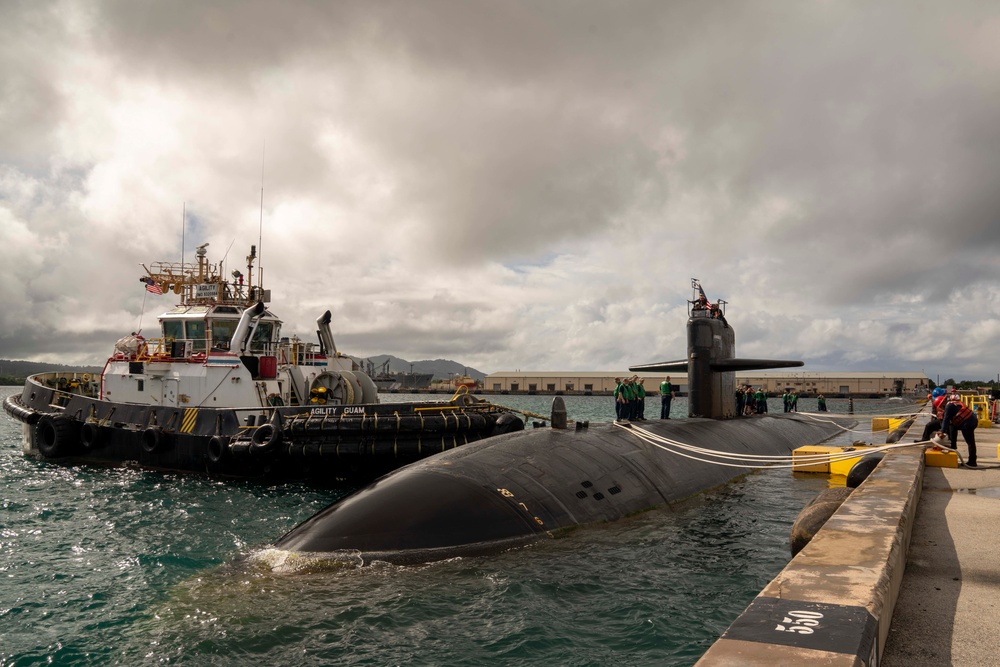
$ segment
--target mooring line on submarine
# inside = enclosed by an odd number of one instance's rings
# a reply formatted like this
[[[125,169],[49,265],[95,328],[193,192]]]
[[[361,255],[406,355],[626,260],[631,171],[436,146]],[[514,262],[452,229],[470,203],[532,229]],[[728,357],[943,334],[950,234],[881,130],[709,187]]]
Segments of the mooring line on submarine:
[[[836,461],[850,459],[895,449],[918,446],[924,447],[936,444],[931,441],[924,441],[908,443],[895,443],[878,446],[867,447],[859,454],[858,450],[836,454],[807,455],[799,457],[781,456],[746,456],[696,447],[658,436],[633,425],[631,428],[621,425],[615,424],[616,427],[632,431],[641,440],[670,453],[700,462],[728,467],[777,469],[802,467],[815,464],[821,461]],[[663,440],[683,450],[696,451],[720,458],[748,461],[755,459],[773,458],[786,461],[798,459],[799,463],[784,464],[777,461],[764,465],[749,463],[732,463],[702,458],[678,451],[656,441]]]
[[[500,408],[515,413],[522,414],[526,416],[546,421],[550,421],[552,417],[525,410],[513,408],[480,399],[473,400],[479,400],[483,403],[485,407]],[[454,402],[461,396],[466,395],[474,398],[468,391],[468,387],[463,385],[457,389],[449,401]]]
[[[831,424],[839,428],[846,433],[871,433],[870,429],[868,430],[852,428],[848,428],[829,418],[820,418],[819,415],[824,413],[795,413],[796,416],[800,415],[813,421],[819,423],[826,423]],[[911,414],[907,414],[905,419],[913,419],[921,413],[919,412]],[[837,415],[846,418],[852,418],[857,419],[858,415]],[[897,412],[892,418],[899,419],[903,418]],[[877,415],[864,415],[862,416],[875,418]]]
[[[654,434],[646,430],[633,426],[634,430],[643,434],[641,438],[651,442],[655,441],[680,448],[688,451],[705,454],[719,458],[725,458],[743,461],[757,460],[762,461],[808,461],[810,465],[815,462],[855,458],[856,454],[849,453],[857,450],[844,451],[839,454],[815,454],[801,455],[796,457],[785,455],[745,455],[699,447]]]

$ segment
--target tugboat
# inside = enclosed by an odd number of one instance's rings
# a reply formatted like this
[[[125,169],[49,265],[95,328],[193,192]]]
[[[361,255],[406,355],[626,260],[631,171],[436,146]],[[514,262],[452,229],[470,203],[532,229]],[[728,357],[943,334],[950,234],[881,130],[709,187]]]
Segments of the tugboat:
[[[197,264],[153,262],[139,280],[151,294],[175,293],[180,303],[160,316],[158,337],[148,339],[135,332],[118,340],[99,377],[73,372],[43,373],[29,377],[20,396],[12,395],[3,402],[6,412],[23,423],[23,451],[27,456],[74,465],[79,463],[274,481],[303,480],[325,483],[365,481],[432,454],[493,435],[523,429],[523,422],[512,412],[458,391],[449,401],[380,404],[376,385],[354,360],[337,350],[330,327],[330,310],[317,319],[317,343],[281,335],[281,322],[268,308],[271,293],[253,282],[256,247],[252,245],[244,274],[237,270],[225,277],[222,263],[209,263],[205,244],[197,248]]]

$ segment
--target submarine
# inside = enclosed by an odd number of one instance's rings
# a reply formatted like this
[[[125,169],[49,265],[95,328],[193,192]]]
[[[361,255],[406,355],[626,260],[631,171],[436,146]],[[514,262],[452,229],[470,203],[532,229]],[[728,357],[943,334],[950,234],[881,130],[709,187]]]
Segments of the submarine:
[[[823,442],[844,428],[830,420],[820,422],[792,413],[735,418],[735,370],[802,366],[802,361],[735,358],[735,333],[725,317],[725,302],[709,303],[699,282],[693,279],[694,298],[688,302],[687,359],[632,366],[630,371],[688,373],[689,419],[653,421],[629,424],[576,422],[570,429],[561,397],[555,397],[551,427],[511,432],[441,453],[400,468],[315,514],[272,543],[272,549],[297,555],[365,563],[376,561],[407,564],[494,553],[552,538],[576,527],[619,520],[632,514],[676,503],[724,484],[757,468],[751,457],[789,456],[795,447]]]

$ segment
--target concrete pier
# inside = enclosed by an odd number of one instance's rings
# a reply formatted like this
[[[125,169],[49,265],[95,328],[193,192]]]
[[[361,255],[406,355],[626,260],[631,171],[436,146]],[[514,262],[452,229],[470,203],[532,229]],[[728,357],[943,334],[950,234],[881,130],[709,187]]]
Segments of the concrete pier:
[[[1000,465],[997,455],[1000,427],[976,429],[979,469],[949,469],[926,467],[920,448],[895,450],[848,499],[811,541],[748,607],[715,644],[701,657],[698,666],[799,664],[848,665],[975,665],[1000,664],[1000,652],[994,637],[1000,594]],[[930,415],[920,414],[901,441],[917,441]],[[959,435],[958,448],[963,457],[967,454],[964,441]]]
[[[912,533],[906,568],[880,666],[909,667],[946,665],[979,666],[1000,664],[1000,639],[997,634],[1000,615],[1000,462],[997,458],[997,447],[1000,442],[1000,425],[976,430],[979,469],[926,468]],[[959,435],[959,451],[965,454],[964,442]]]

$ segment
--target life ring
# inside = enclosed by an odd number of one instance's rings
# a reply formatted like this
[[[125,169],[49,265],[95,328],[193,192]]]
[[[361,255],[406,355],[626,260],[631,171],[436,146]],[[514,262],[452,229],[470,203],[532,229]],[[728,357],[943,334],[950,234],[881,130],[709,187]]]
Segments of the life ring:
[[[141,435],[142,449],[148,453],[154,453],[163,443],[165,439],[165,435],[160,427],[149,427],[144,430]]]
[[[68,455],[74,443],[76,422],[68,418],[60,415],[43,415],[35,427],[35,444],[41,454],[47,458],[55,458]]]
[[[84,449],[89,450],[93,449],[99,445],[101,435],[99,425],[95,422],[86,422],[82,424],[80,434],[80,440]]]
[[[90,382],[92,378],[91,378],[90,374],[86,373],[84,373],[81,377],[82,382],[86,383]]]
[[[256,428],[251,438],[252,445],[252,449],[259,452],[264,452],[272,450],[279,445],[282,439],[282,432],[271,423],[266,423]]]
[[[207,457],[212,463],[219,464],[224,458],[228,449],[230,439],[227,437],[216,435],[209,440],[207,447]]]

